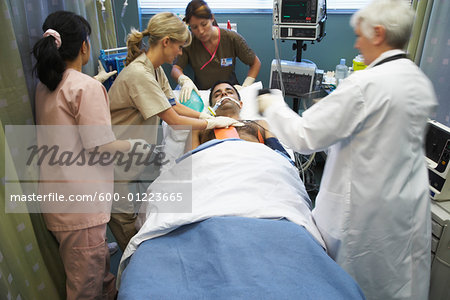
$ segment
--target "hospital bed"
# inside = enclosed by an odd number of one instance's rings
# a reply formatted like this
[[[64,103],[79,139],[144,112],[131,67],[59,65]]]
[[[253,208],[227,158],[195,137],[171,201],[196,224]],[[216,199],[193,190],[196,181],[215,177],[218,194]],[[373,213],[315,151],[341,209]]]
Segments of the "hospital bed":
[[[209,141],[177,159],[177,163],[160,175],[149,187],[148,194],[161,194],[182,193],[182,200],[171,199],[143,202],[137,223],[141,230],[133,237],[125,251],[120,264],[118,273],[119,299],[364,299],[362,292],[352,278],[326,254],[323,241],[311,215],[311,203],[296,169],[286,157],[262,144],[243,141],[238,139]]]

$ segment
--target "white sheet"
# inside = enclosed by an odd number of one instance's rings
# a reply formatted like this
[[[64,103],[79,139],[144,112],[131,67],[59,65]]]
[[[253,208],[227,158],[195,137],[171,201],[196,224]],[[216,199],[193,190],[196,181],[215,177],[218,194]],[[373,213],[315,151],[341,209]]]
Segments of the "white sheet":
[[[229,140],[200,151],[176,164],[173,168],[161,174],[149,188],[148,193],[169,193],[188,192],[192,187],[192,212],[179,212],[181,208],[189,209],[190,205],[185,206],[181,203],[167,202],[162,201],[143,204],[137,223],[142,225],[138,233],[132,238],[123,255],[119,266],[118,281],[125,266],[124,262],[132,255],[141,242],[163,235],[183,225],[203,220],[215,216],[239,216],[257,218],[285,218],[306,228],[325,249],[325,245],[313,220],[309,205],[309,198],[304,186],[298,175],[298,171],[285,157],[262,144],[238,140]],[[182,196],[187,200],[188,196]]]

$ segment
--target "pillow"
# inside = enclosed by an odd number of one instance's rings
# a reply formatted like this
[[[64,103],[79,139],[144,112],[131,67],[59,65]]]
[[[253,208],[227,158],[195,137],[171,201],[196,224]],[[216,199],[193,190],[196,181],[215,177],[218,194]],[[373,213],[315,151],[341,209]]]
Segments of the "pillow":
[[[259,81],[249,86],[244,88],[239,91],[243,105],[240,114],[241,118],[245,120],[253,120],[262,119],[262,117],[259,113],[259,110],[257,100],[258,91],[263,88],[262,82]]]

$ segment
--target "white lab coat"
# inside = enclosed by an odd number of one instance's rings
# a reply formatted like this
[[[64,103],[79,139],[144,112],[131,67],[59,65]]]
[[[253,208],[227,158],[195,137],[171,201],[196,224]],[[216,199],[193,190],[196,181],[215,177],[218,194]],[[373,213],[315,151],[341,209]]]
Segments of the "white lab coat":
[[[356,279],[368,299],[427,299],[430,273],[431,218],[427,171],[423,146],[426,124],[437,103],[431,83],[416,65],[408,59],[401,59],[385,63],[375,67],[373,65],[385,58],[404,52],[392,50],[382,54],[365,70],[355,72],[341,83],[336,90],[303,113],[301,118],[283,103],[274,104],[264,112],[272,129],[279,139],[295,150],[303,154],[328,149],[328,155],[313,215],[326,244],[331,257]]]

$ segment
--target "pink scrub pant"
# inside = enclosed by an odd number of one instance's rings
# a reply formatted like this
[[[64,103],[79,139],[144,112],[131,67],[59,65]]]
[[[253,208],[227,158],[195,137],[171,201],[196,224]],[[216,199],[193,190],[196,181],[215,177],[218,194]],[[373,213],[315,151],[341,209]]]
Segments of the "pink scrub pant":
[[[66,286],[67,300],[96,299],[114,299],[117,293],[115,286],[115,279],[114,275],[110,273],[110,257],[106,241],[106,224],[102,224],[94,227],[79,230],[67,231],[52,231],[59,243],[59,251],[64,265],[66,276]]]

